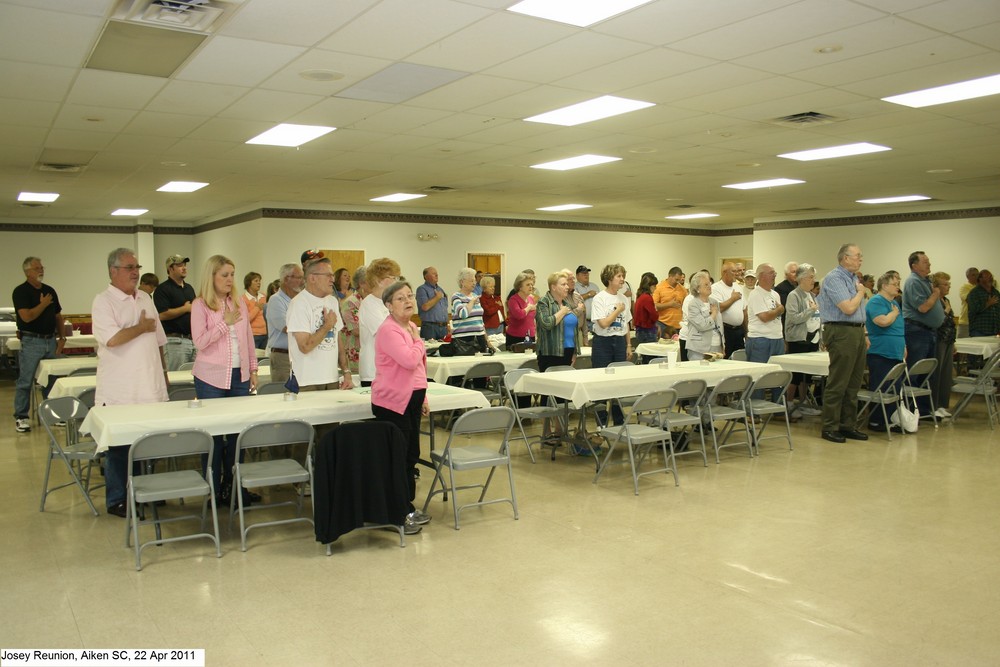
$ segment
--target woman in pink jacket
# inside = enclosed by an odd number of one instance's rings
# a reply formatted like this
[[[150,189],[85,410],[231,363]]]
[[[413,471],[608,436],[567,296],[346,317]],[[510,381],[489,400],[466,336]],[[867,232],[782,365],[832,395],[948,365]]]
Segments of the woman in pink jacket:
[[[235,270],[232,260],[220,255],[214,255],[208,259],[203,270],[199,294],[191,306],[191,328],[193,343],[197,351],[193,372],[196,393],[199,399],[207,399],[249,395],[257,386],[257,361],[252,331],[245,302],[233,293]],[[223,503],[228,504],[230,500],[236,444],[236,434],[215,437],[213,475],[216,492]],[[251,497],[248,493],[244,503]]]
[[[372,385],[372,410],[376,419],[394,423],[400,428],[407,442],[407,476],[409,488],[409,509],[404,528],[407,535],[419,532],[422,526],[430,521],[430,517],[413,506],[416,488],[416,467],[420,453],[420,420],[429,413],[426,397],[427,380],[426,369],[426,353],[417,325],[411,321],[417,305],[411,287],[407,282],[398,281],[387,287],[382,295],[383,302],[389,311],[389,315],[380,326],[375,337],[375,357],[376,373]]]

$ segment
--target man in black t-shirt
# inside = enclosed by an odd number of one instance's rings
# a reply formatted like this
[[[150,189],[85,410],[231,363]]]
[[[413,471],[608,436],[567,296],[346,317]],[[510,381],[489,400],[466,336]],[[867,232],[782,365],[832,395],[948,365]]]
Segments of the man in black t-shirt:
[[[171,255],[166,261],[168,277],[154,291],[153,300],[161,321],[167,340],[164,351],[168,371],[178,370],[182,364],[194,361],[196,352],[191,337],[190,315],[192,302],[197,298],[193,287],[185,282],[189,258],[178,255]]]
[[[29,257],[24,260],[22,267],[27,280],[13,290],[12,299],[16,314],[16,323],[21,344],[19,363],[19,374],[15,388],[14,413],[16,431],[21,433],[30,431],[30,396],[38,364],[41,359],[53,357],[61,352],[65,341],[63,326],[64,322],[58,297],[54,289],[43,283],[44,267],[38,257]]]

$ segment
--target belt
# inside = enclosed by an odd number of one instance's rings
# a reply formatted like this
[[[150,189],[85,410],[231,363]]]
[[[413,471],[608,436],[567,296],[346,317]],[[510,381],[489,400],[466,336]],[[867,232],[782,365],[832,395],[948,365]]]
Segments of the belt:
[[[271,350],[272,353],[276,353],[274,352],[288,354],[288,349],[284,348],[276,348],[272,347]]]
[[[21,330],[19,333],[23,337],[35,338],[44,339],[52,339],[56,337],[56,334],[39,334],[34,332]]]
[[[724,328],[731,329],[737,329],[742,330],[742,325],[732,325],[727,323],[723,323]]]
[[[864,323],[847,322],[839,321],[833,321],[829,322],[826,322],[825,325],[830,326],[836,326],[859,327],[863,327]]]
[[[191,339],[191,336],[189,334],[175,333],[165,333],[166,337],[171,338],[178,338]]]
[[[442,326],[446,324],[446,322],[438,322],[426,320],[422,320],[423,325],[424,324],[433,324],[437,325]]]
[[[937,330],[924,324],[916,320],[912,319],[908,319],[904,321],[906,325],[913,325],[922,329],[929,331],[935,331]]]

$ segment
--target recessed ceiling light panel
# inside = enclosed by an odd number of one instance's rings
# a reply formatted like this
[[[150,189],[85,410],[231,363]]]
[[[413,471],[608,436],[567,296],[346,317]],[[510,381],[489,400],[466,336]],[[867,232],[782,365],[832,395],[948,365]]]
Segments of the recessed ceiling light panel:
[[[370,201],[385,202],[400,202],[420,198],[428,196],[424,194],[402,193],[395,193],[388,195],[370,199]]]
[[[170,192],[187,193],[196,191],[208,185],[208,183],[200,182],[176,181],[171,181],[157,189],[157,191],[164,192]]]
[[[1000,93],[1000,74],[967,81],[945,85],[918,91],[882,98],[885,101],[914,108],[919,108],[992,95]]]
[[[865,142],[823,148],[780,154],[777,157],[803,161],[819,160],[856,155],[893,150],[891,148]]]
[[[508,8],[509,11],[581,27],[586,27],[639,6],[646,4],[652,0],[524,0]]]
[[[879,198],[860,200],[856,200],[857,203],[874,204],[901,203],[904,202],[921,201],[930,199],[930,197],[921,195],[909,195],[907,196],[902,196]]]
[[[728,188],[745,190],[752,189],[767,188],[788,185],[804,183],[805,181],[793,179],[781,178],[767,180],[727,185],[721,186]]]
[[[653,103],[607,95],[523,119],[526,121],[567,126],[573,126],[598,120],[654,106]]]
[[[536,165],[531,165],[531,168],[562,171],[622,160],[621,158],[588,154],[578,156]]]
[[[136,217],[144,214],[148,212],[148,209],[128,209],[122,208],[116,210],[111,213],[112,216],[125,216]]]
[[[280,124],[245,142],[248,144],[269,145],[291,147],[299,146],[334,131],[335,127],[289,124]]]
[[[665,215],[666,219],[681,220],[687,220],[707,218],[719,217],[719,214],[711,213],[696,213],[694,214],[688,214],[672,216],[666,216]]]
[[[18,196],[17,200],[23,202],[41,202],[50,203],[56,201],[60,195],[57,193],[44,193],[20,192]]]
[[[537,208],[538,211],[547,211],[551,212],[573,210],[587,208],[591,208],[593,205],[579,204],[566,204],[562,205],[559,205],[547,207]]]

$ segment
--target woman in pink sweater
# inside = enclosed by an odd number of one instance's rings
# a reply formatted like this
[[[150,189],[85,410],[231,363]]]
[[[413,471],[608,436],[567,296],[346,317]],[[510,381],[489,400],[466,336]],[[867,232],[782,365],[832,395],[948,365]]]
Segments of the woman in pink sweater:
[[[426,397],[427,380],[426,367],[426,352],[417,325],[410,321],[417,307],[410,284],[399,281],[384,289],[382,299],[390,314],[380,326],[375,337],[375,357],[376,373],[372,385],[372,410],[376,419],[397,424],[407,442],[407,476],[409,488],[409,509],[404,528],[407,534],[420,532],[422,525],[430,522],[430,517],[413,506],[416,488],[416,467],[420,453],[420,420],[429,413]]]
[[[206,399],[249,395],[257,386],[257,358],[246,303],[233,293],[235,269],[232,260],[220,255],[214,255],[208,259],[203,270],[199,295],[191,305],[191,328],[193,344],[197,351],[193,372],[196,393],[199,399]],[[223,503],[229,503],[236,446],[236,433],[224,436],[214,436],[213,473],[216,492]]]

